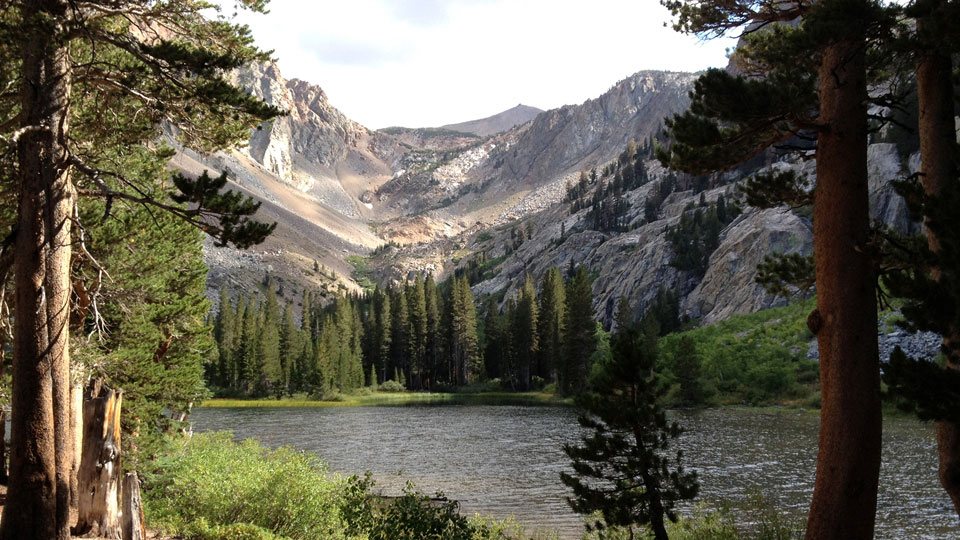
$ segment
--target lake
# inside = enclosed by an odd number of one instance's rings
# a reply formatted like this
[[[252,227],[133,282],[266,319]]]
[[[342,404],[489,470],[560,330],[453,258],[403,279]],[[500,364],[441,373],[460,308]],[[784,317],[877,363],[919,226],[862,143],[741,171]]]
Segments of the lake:
[[[288,445],[317,453],[337,472],[354,475],[369,470],[385,494],[397,494],[408,479],[427,493],[441,492],[460,502],[463,512],[503,517],[512,515],[527,526],[559,530],[564,538],[577,538],[583,526],[580,517],[570,511],[564,499],[568,494],[558,475],[569,467],[561,445],[580,439],[575,411],[567,408],[492,406],[446,406],[442,407],[409,407],[196,409],[191,417],[197,431],[231,429],[238,438],[255,438],[270,446]],[[802,515],[810,503],[816,462],[818,415],[796,410],[713,409],[700,411],[676,411],[671,414],[686,430],[677,444],[684,452],[686,467],[699,471],[701,490],[698,500],[742,502],[759,492],[780,509]],[[877,538],[894,540],[960,538],[960,523],[937,479],[936,445],[933,427],[905,417],[884,420],[884,449],[877,517]]]

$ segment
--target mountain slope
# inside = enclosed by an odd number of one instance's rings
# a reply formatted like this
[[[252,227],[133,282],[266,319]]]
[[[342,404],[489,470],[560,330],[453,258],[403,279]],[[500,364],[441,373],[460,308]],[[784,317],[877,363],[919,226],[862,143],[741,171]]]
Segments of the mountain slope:
[[[486,137],[506,131],[516,126],[524,124],[544,111],[534,107],[518,104],[517,106],[486,118],[441,126],[442,129],[475,134],[482,137]]]

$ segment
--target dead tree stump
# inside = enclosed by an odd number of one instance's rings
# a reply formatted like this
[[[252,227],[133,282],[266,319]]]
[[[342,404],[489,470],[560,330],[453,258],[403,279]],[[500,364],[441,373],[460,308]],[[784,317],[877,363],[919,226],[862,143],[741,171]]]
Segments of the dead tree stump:
[[[146,532],[144,522],[142,502],[140,491],[140,482],[136,472],[131,472],[124,475],[122,490],[122,540],[146,540]]]
[[[111,540],[121,540],[120,514],[119,510],[120,468],[120,417],[122,392],[111,389],[100,381],[94,381],[89,385],[83,408],[83,445],[78,476],[78,515],[77,524],[73,531],[73,535],[94,536]]]

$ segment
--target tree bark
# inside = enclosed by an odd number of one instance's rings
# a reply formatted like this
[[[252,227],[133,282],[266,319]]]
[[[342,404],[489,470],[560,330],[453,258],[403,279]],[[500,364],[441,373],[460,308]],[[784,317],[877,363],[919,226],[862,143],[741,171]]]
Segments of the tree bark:
[[[68,540],[69,536],[69,490],[70,458],[68,430],[69,355],[68,341],[70,230],[74,193],[69,175],[65,145],[70,81],[69,64],[58,21],[65,20],[66,0],[36,0],[22,3],[23,39],[19,46],[22,64],[21,105],[21,135],[17,142],[18,174],[18,230],[15,247],[15,309],[11,442],[11,472],[7,503],[4,509],[0,539]]]
[[[146,535],[143,513],[142,502],[140,491],[140,482],[136,472],[125,473],[123,482],[122,491],[123,504],[122,505],[122,540],[146,540]]]
[[[5,410],[0,410],[0,484],[7,485],[8,481],[6,462],[6,444],[5,440],[6,436],[6,414]]]
[[[876,269],[868,254],[869,212],[866,157],[867,139],[864,33],[861,21],[849,21],[847,32],[824,49],[819,72],[820,124],[824,126],[818,137],[814,215],[814,236],[818,306],[822,324],[817,334],[819,346],[822,405],[817,472],[806,532],[806,540],[852,540],[873,538],[881,446],[881,421],[876,298]]]
[[[100,381],[95,381],[90,384],[89,393],[84,404],[84,432],[82,457],[78,475],[79,495],[78,518],[73,534],[95,536],[104,538],[120,540],[121,534],[119,509],[120,469],[120,416],[122,393],[109,388]]]
[[[70,393],[70,436],[72,440],[72,465],[70,479],[70,509],[77,509],[79,504],[79,494],[78,477],[82,454],[83,432],[83,389],[82,382],[75,377],[71,380]]]
[[[933,196],[940,194],[950,182],[957,182],[957,147],[954,123],[954,109],[951,58],[933,45],[920,51],[916,63],[916,75],[919,112],[918,129],[920,140],[921,162],[921,181],[926,195]],[[960,515],[960,424],[952,421],[939,421],[936,426],[939,458],[939,479],[952,501],[956,510]],[[946,356],[946,366],[950,369],[960,369],[960,358],[956,349],[960,342],[960,329],[951,326],[943,337],[943,350]],[[927,17],[936,17],[939,10],[935,9],[933,13],[917,19],[917,31],[922,40],[928,23]],[[939,251],[940,243],[933,231],[926,229],[928,245],[933,252]],[[935,267],[932,278],[939,281],[940,273]]]

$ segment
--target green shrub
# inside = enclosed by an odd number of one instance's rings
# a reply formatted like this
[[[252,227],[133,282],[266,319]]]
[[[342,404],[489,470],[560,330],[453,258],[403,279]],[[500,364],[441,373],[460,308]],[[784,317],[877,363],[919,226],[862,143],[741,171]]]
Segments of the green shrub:
[[[406,390],[404,386],[398,382],[393,380],[387,380],[380,384],[377,391],[384,392],[403,392]]]
[[[154,470],[146,472],[144,480],[145,511],[149,522],[183,531],[186,525],[204,520],[214,527],[247,524],[293,540],[321,538],[332,539],[345,538],[341,507],[344,503],[342,480],[328,475],[326,466],[313,455],[288,448],[269,450],[251,440],[235,444],[229,432],[197,434],[177,451],[158,460]],[[239,527],[235,534],[253,534],[254,529]],[[233,529],[223,529],[225,535]],[[236,536],[243,540],[249,536]]]
[[[702,506],[698,506],[691,517],[681,519],[670,527],[670,540],[799,540],[803,538],[803,526],[801,521],[785,516],[768,503],[764,496],[754,495],[745,503],[735,507],[727,502],[718,509],[711,511]]]
[[[202,518],[185,526],[182,532],[183,540],[286,540],[286,538],[277,536],[271,532],[258,526],[245,523],[238,523],[227,525],[221,525],[211,526],[206,520]]]
[[[433,500],[408,484],[399,498],[385,499],[372,495],[373,482],[369,475],[344,479],[328,475],[326,466],[313,455],[288,448],[269,450],[252,440],[234,442],[229,432],[198,434],[155,463],[152,469],[144,472],[144,499],[147,521],[154,527],[189,540],[491,540],[527,539],[523,530],[510,522],[493,522],[480,519],[469,520],[459,514],[459,503],[445,499]],[[549,538],[538,534],[537,539]]]

